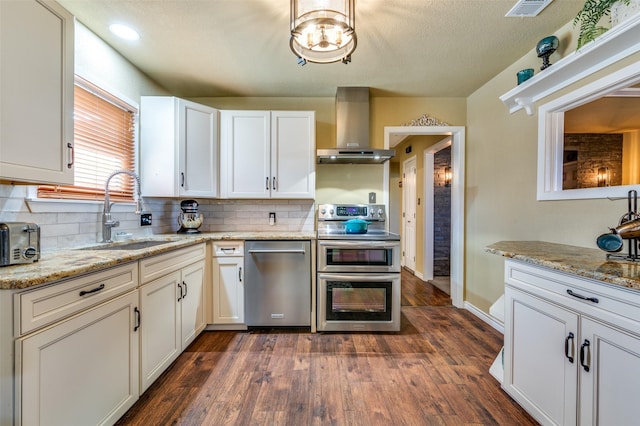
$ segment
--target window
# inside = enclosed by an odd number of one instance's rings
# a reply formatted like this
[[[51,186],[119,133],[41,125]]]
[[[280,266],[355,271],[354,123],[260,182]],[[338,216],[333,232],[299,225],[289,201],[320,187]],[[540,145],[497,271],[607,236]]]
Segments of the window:
[[[111,173],[117,170],[135,170],[135,123],[137,109],[81,78],[76,76],[74,91],[74,186],[42,185],[38,187],[38,198],[46,198],[88,200],[104,200],[104,184]],[[128,176],[123,174],[115,177],[110,181],[110,198],[114,201],[133,201],[134,181]]]

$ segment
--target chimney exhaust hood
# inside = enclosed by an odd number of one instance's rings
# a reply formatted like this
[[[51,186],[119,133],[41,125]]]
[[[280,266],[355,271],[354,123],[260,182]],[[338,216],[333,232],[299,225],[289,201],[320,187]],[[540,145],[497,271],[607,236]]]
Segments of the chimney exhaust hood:
[[[370,148],[369,129],[369,87],[338,87],[336,95],[336,113],[337,149],[317,149],[317,162],[323,164],[381,164],[387,161],[395,155],[395,150],[376,149]]]

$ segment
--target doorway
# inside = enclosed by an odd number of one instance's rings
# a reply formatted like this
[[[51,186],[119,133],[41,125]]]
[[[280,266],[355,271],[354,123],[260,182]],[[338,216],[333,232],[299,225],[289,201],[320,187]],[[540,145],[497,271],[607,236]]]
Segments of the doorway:
[[[416,135],[439,135],[451,137],[451,222],[450,273],[451,299],[454,306],[462,308],[464,304],[464,190],[465,184],[464,177],[465,128],[461,126],[395,126],[384,128],[384,148],[394,148],[408,137]],[[389,166],[387,162],[385,166],[386,181],[385,204],[389,204]],[[423,246],[423,253],[427,252],[427,248]],[[428,237],[423,240],[428,241]]]
[[[451,137],[447,137],[427,148],[423,153],[424,157],[424,196],[425,202],[424,239],[424,266],[423,279],[431,282],[440,289],[450,294],[451,201]]]

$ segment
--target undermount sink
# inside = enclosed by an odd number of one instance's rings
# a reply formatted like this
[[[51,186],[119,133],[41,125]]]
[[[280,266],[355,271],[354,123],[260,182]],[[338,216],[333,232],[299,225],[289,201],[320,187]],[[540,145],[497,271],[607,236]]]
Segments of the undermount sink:
[[[96,246],[86,247],[78,249],[80,250],[137,250],[144,249],[152,247],[159,245],[168,244],[175,241],[138,241],[134,242],[120,244],[118,243]]]

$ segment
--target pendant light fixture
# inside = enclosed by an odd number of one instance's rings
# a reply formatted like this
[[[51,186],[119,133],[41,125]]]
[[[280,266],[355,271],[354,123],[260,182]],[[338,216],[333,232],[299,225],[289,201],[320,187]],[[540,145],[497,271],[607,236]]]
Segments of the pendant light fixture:
[[[355,30],[355,0],[291,0],[291,31],[290,46],[292,51],[298,58],[298,63],[304,66],[306,62],[323,63],[330,63],[341,61],[345,64],[351,62],[351,54],[355,50],[357,42]]]

